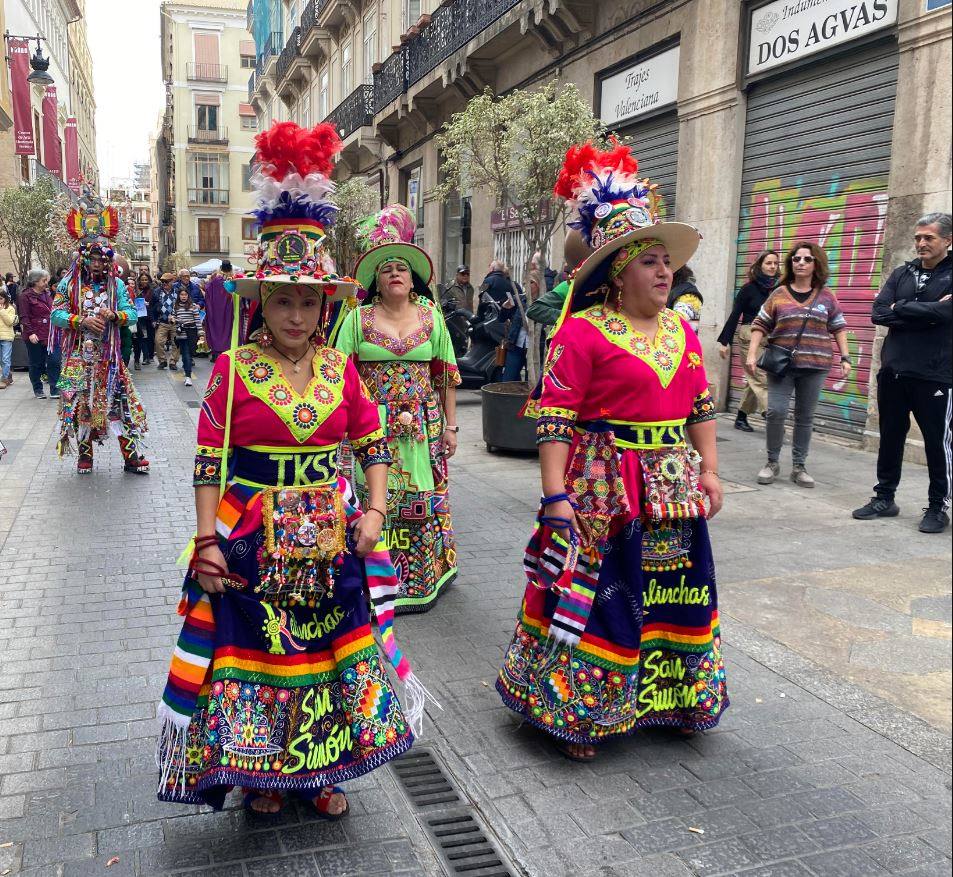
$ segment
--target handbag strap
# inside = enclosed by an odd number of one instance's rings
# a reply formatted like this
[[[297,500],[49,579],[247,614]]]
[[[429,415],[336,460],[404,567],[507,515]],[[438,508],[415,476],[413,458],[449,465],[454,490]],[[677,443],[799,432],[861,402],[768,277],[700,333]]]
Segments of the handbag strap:
[[[809,301],[805,303],[807,310],[798,333],[796,337],[794,346],[792,349],[792,359],[799,349],[799,345],[804,331],[806,327],[806,324],[810,317],[815,303],[820,291],[819,289]],[[787,287],[789,294],[794,298],[793,290],[790,286]]]

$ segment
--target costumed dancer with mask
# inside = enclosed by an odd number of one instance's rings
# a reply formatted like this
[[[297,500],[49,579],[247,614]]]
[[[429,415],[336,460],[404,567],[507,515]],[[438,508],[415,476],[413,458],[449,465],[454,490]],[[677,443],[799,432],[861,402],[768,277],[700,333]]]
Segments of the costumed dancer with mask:
[[[58,453],[62,456],[72,452],[74,442],[78,451],[77,472],[86,475],[93,470],[93,443],[103,444],[107,433],[112,431],[117,437],[126,472],[148,473],[149,462],[141,452],[147,428],[146,416],[131,377],[123,360],[121,330],[137,324],[137,313],[119,273],[109,241],[119,232],[119,222],[117,209],[84,199],[83,207],[69,211],[66,221],[68,232],[78,243],[71,269],[58,286],[53,301],[51,347],[60,346],[64,359],[58,385],[60,392],[59,414],[61,425]]]
[[[369,248],[357,262],[354,275],[367,294],[362,306],[346,314],[334,345],[353,360],[369,393],[379,407],[381,422],[394,460],[390,470],[385,537],[401,582],[397,612],[427,612],[458,572],[449,501],[448,462],[457,449],[456,386],[461,382],[450,337],[440,309],[432,298],[433,265],[426,252],[412,243],[416,223],[406,207],[392,204],[361,225]],[[360,496],[366,489],[359,469],[353,477]]]
[[[698,338],[687,321],[666,307],[674,270],[687,262],[699,244],[700,234],[688,224],[659,222],[655,186],[636,177],[638,164],[625,145],[603,152],[588,144],[569,149],[555,191],[578,210],[572,224],[580,229],[595,251],[577,268],[540,382],[528,407],[537,417],[543,494],[535,528],[523,561],[528,582],[515,633],[496,684],[505,704],[555,739],[559,750],[570,759],[589,761],[604,740],[650,726],[667,726],[684,735],[715,726],[728,703],[720,643],[714,570],[706,520],[720,509],[723,494],[717,476],[716,425]]]
[[[376,410],[349,358],[324,344],[323,333],[333,301],[355,294],[355,284],[338,281],[322,243],[338,208],[330,201],[332,157],[342,146],[332,126],[323,123],[310,131],[284,121],[256,137],[258,170],[253,178],[261,228],[254,275],[228,280],[226,288],[258,303],[250,343],[238,346],[236,321],[231,348],[217,356],[200,413],[194,475],[197,527],[179,611],[185,618],[158,713],[163,724],[157,752],[161,800],[221,806],[232,786],[242,788],[245,807],[258,813],[278,813],[290,794],[307,802],[324,819],[339,819],[348,813],[348,801],[338,783],[368,773],[410,748],[428,696],[396,645],[392,620],[398,581],[380,534],[385,519],[388,452]],[[347,438],[367,480],[368,503],[360,510],[336,472],[338,447]],[[394,692],[372,632],[367,589],[383,651],[407,690],[404,706]]]

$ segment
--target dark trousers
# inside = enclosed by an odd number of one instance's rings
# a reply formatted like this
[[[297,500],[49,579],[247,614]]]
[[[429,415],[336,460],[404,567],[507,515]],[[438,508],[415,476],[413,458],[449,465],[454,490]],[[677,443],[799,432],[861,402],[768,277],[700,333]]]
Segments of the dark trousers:
[[[187,327],[182,330],[185,334],[184,337],[176,334],[176,342],[181,353],[184,373],[185,377],[191,377],[192,368],[194,360],[193,358],[198,336],[198,329],[194,327]]]
[[[25,340],[29,360],[28,373],[35,394],[43,391],[42,375],[46,373],[51,392],[55,391],[60,375],[60,368],[61,362],[59,349],[48,349],[44,343],[35,344]]]
[[[874,490],[878,496],[892,501],[900,481],[905,442],[910,426],[910,415],[915,418],[923,437],[929,476],[928,502],[932,506],[949,507],[953,477],[953,455],[951,451],[951,418],[953,395],[950,387],[940,383],[901,376],[882,371],[878,376],[878,400],[880,431],[880,442],[877,465],[878,482]]]
[[[516,347],[511,345],[506,349],[505,361],[501,381],[520,381],[527,361],[527,347]]]
[[[135,361],[138,363],[142,361],[149,362],[154,356],[154,339],[155,331],[151,321],[148,317],[139,317],[137,323],[135,330],[133,334],[133,346],[135,357]]]

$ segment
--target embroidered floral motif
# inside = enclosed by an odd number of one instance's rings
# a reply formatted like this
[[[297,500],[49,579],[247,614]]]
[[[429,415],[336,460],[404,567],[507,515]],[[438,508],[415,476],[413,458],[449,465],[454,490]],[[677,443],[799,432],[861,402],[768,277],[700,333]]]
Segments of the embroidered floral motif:
[[[315,351],[312,361],[314,376],[301,395],[285,380],[276,365],[268,361],[257,346],[249,345],[235,351],[236,372],[250,394],[266,403],[284,423],[297,441],[305,442],[341,403],[344,388],[343,373],[345,361],[340,352],[322,346]]]
[[[716,410],[714,401],[711,396],[710,392],[706,389],[693,400],[692,413],[687,419],[686,424],[691,424],[703,422],[716,418]]]
[[[212,378],[203,395],[203,399],[208,399],[216,392],[223,382],[223,376],[220,374],[216,374]]]
[[[603,305],[597,305],[580,312],[577,316],[590,322],[608,341],[639,358],[655,372],[664,388],[669,385],[680,365],[685,348],[685,333],[683,325],[675,313],[669,310],[662,311],[658,317],[659,325],[654,344],[644,334],[634,329],[626,316],[618,312],[609,310]]]
[[[423,344],[429,339],[434,327],[434,319],[431,310],[423,304],[418,304],[418,312],[420,327],[407,337],[402,339],[391,336],[376,329],[375,324],[376,306],[361,308],[361,327],[364,338],[367,342],[383,348],[398,357],[406,355],[410,351]]]
[[[536,440],[537,444],[552,441],[558,441],[571,444],[575,432],[573,422],[560,417],[550,416],[538,418],[537,423]]]
[[[689,368],[694,369],[699,368],[702,364],[702,357],[698,353],[693,351],[688,352]]]
[[[196,448],[193,477],[193,486],[218,485],[220,481],[221,469],[221,457],[222,449],[200,445]]]

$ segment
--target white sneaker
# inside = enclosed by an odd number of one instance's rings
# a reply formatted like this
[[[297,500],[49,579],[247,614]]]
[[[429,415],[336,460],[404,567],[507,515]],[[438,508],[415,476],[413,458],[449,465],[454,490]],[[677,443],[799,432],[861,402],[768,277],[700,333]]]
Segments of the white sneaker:
[[[190,387],[193,385],[192,381],[190,377],[186,377],[184,380],[184,385]]]
[[[757,484],[767,485],[773,483],[779,473],[780,469],[779,463],[769,461],[759,472],[757,476]]]

